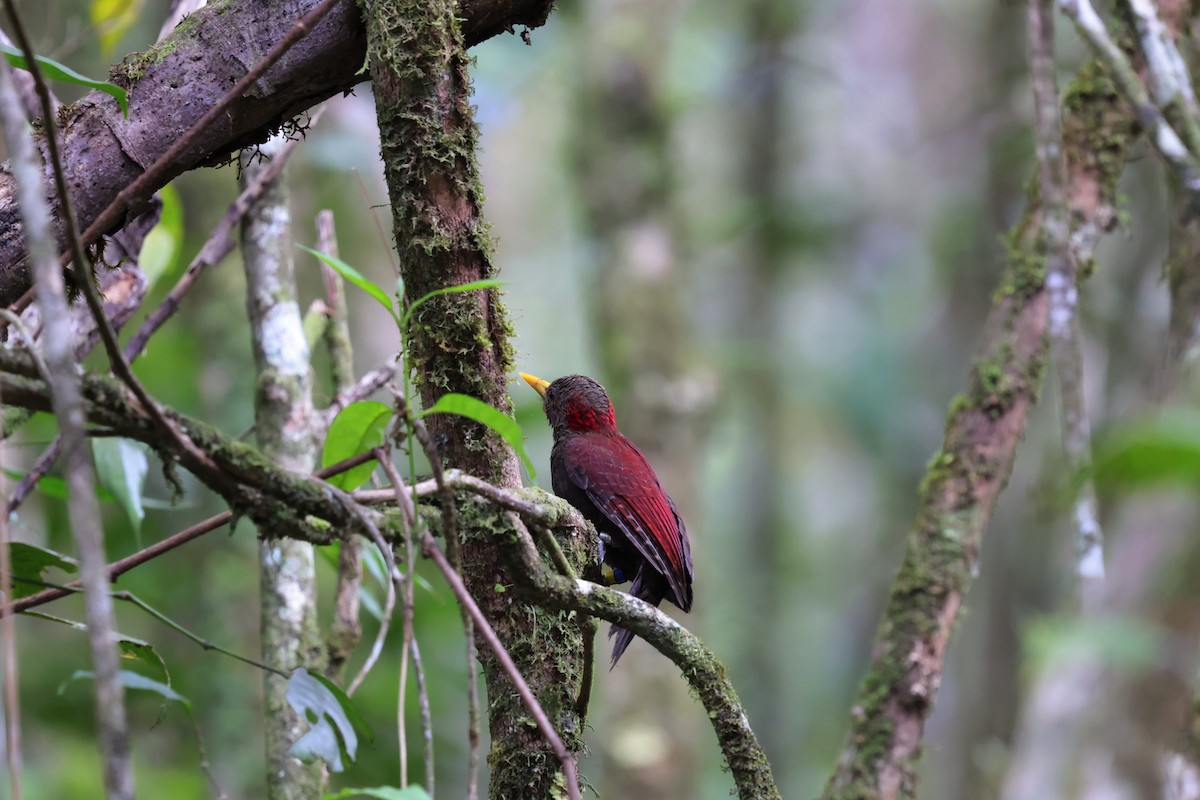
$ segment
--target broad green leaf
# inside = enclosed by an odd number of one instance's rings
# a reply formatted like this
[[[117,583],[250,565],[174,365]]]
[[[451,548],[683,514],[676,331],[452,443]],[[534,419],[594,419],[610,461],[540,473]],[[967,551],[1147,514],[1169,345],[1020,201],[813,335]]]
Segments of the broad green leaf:
[[[19,542],[14,542],[9,545],[13,576],[13,598],[19,598],[31,595],[43,589],[40,584],[43,580],[43,574],[46,569],[53,567],[68,573],[77,572],[77,563],[72,559],[54,551]]]
[[[296,245],[301,249],[311,254],[333,269],[346,280],[350,282],[378,301],[389,312],[399,325],[400,319],[396,313],[393,301],[382,288],[364,276],[354,268],[334,256],[329,255],[303,245]]]
[[[1189,409],[1166,409],[1148,420],[1138,421],[1109,430],[1098,438],[1094,453],[1093,470],[1097,482],[1106,487],[1130,490],[1157,485],[1200,485],[1200,412]]]
[[[338,414],[331,424],[326,439],[322,457],[322,466],[327,467],[368,451],[383,444],[392,415],[392,409],[384,404],[372,401],[362,401],[350,404]],[[363,485],[370,477],[376,467],[375,461],[369,461],[328,479],[331,484],[346,491],[353,491]]]
[[[153,692],[168,700],[178,702],[190,713],[191,709],[190,701],[165,684],[129,670],[119,670],[118,675],[119,681],[125,688],[129,689]],[[61,696],[70,684],[79,680],[94,680],[94,675],[93,671],[78,670],[59,686],[58,692]]]
[[[128,102],[125,90],[111,83],[91,79],[53,60],[40,56],[34,56],[46,79],[73,84],[101,91],[108,94],[116,99],[124,116],[128,118]],[[22,52],[16,48],[8,45],[0,44],[0,51],[12,67],[27,69],[27,62]]]
[[[171,183],[159,190],[158,195],[162,202],[162,208],[159,220],[145,238],[138,256],[138,264],[147,281],[147,289],[153,288],[162,277],[173,272],[180,253],[184,235],[184,220],[182,202],[178,193]]]
[[[66,483],[64,479],[58,476],[50,475],[45,475],[38,479],[37,486],[39,491],[51,498],[65,501],[68,495]],[[95,492],[98,499],[106,503],[116,503],[116,499],[104,486],[96,485]],[[26,473],[14,470],[4,469],[3,471],[8,477],[18,480],[24,479]],[[154,501],[158,504],[163,501]],[[170,507],[168,503],[166,507]]]
[[[166,663],[152,645],[143,640],[117,632],[118,647],[122,658],[140,661],[158,672],[166,685],[170,686],[170,676]],[[38,611],[25,611],[25,615],[64,625],[83,633],[87,632],[87,625],[81,622]]]
[[[495,279],[485,279],[438,289],[424,295],[409,306],[404,312],[399,322],[401,331],[407,330],[407,325],[415,311],[425,303],[433,298],[441,295],[470,292],[481,289],[494,288],[501,286],[502,282]]]
[[[308,764],[317,757],[326,762],[332,772],[340,772],[344,770],[343,753],[351,761],[355,760],[359,733],[371,742],[371,735],[360,715],[344,692],[334,684],[321,676],[308,673],[304,668],[298,668],[291,675],[285,697],[294,710],[310,723],[310,728],[291,748],[290,753]]]
[[[98,438],[92,443],[98,480],[115,498],[126,514],[134,531],[135,539],[140,547],[140,528],[145,515],[142,503],[142,496],[148,468],[148,460],[143,446],[127,438]]]
[[[105,56],[110,56],[123,37],[137,20],[145,0],[91,0],[89,11],[92,23],[97,32],[102,51]]]
[[[512,418],[478,399],[458,393],[447,393],[439,398],[433,406],[422,412],[421,416],[438,413],[451,413],[469,418],[491,429],[503,437],[519,456],[524,464],[531,478],[536,478],[536,472],[529,457],[525,452],[523,434],[520,427]]]
[[[322,800],[349,800],[353,798],[366,797],[378,800],[430,800],[430,796],[423,787],[414,785],[403,788],[392,787],[350,788],[344,789],[336,794],[326,795]]]

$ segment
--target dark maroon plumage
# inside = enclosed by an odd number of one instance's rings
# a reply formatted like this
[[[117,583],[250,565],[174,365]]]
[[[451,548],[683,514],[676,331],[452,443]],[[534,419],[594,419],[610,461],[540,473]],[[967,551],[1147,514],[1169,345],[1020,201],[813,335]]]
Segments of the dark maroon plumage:
[[[545,411],[555,437],[550,461],[553,491],[576,508],[611,540],[604,552],[604,559],[618,574],[634,580],[629,593],[657,606],[665,598],[689,612],[693,598],[693,569],[688,538],[683,521],[650,465],[635,445],[617,429],[613,407],[602,385],[583,375],[569,375],[549,383],[522,373],[522,377],[543,395]],[[616,637],[611,664],[615,666],[634,634],[614,625],[609,634]]]

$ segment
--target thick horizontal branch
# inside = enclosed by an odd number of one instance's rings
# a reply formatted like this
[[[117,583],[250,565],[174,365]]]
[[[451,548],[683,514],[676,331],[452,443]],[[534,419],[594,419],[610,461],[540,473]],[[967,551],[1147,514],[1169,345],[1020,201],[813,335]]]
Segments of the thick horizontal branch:
[[[265,53],[299,18],[317,5],[317,0],[292,0],[264,5],[253,0],[226,0],[212,4],[185,19],[172,35],[145,52],[131,55],[113,70],[113,80],[129,89],[129,117],[123,118],[112,97],[95,91],[60,112],[62,154],[81,228],[87,227],[112,200],[175,142],[254,64],[245,54]],[[270,133],[306,109],[361,82],[366,43],[362,21],[353,2],[337,5],[315,29],[300,41],[256,84],[257,91],[245,95],[164,177],[163,183],[192,168],[218,162],[245,146],[264,141]],[[519,26],[537,27],[544,22],[551,4],[546,0],[461,0],[462,30],[469,46]],[[0,169],[0,305],[8,305],[30,287],[23,232],[15,202],[13,178],[6,166]],[[148,187],[147,199],[160,185]]]

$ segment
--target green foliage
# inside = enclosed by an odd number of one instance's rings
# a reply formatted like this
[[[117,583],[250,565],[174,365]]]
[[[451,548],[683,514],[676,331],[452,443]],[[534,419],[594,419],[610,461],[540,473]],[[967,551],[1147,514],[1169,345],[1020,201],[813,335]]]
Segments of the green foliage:
[[[322,800],[349,800],[350,798],[367,797],[379,800],[429,800],[430,796],[423,787],[413,785],[402,788],[391,787],[357,788],[346,788],[336,794],[326,795]]]
[[[148,468],[148,459],[143,445],[124,438],[100,438],[93,441],[93,451],[98,480],[103,487],[108,490],[125,512],[129,520],[139,547],[141,546],[141,525],[145,515],[142,499]]]
[[[118,632],[116,635],[121,658],[139,661],[153,669],[167,686],[171,685],[170,674],[165,661],[151,644],[141,639]],[[83,623],[42,612],[28,611],[24,615],[64,625],[76,631],[86,633],[88,627]]]
[[[12,590],[14,598],[20,598],[33,594],[42,589],[44,571],[49,568],[56,568],[69,573],[76,573],[77,565],[73,559],[51,550],[20,542],[14,542],[9,544],[13,583]]]
[[[1155,664],[1160,655],[1163,643],[1158,632],[1143,621],[1131,619],[1092,617],[1057,617],[1033,621],[1026,629],[1024,639],[1032,667],[1039,670],[1058,669],[1081,661],[1096,662],[1115,668],[1137,668]]]
[[[307,763],[319,758],[327,763],[332,772],[344,771],[343,754],[351,763],[355,758],[360,734],[369,743],[373,742],[373,737],[364,719],[344,692],[335,684],[322,676],[310,673],[299,667],[291,674],[285,698],[295,711],[310,722],[311,729],[294,744],[290,752]]]
[[[162,208],[159,220],[145,238],[138,256],[138,264],[146,278],[148,287],[154,287],[163,276],[173,272],[181,250],[184,238],[184,213],[182,201],[177,190],[171,184],[160,189],[158,195],[162,202]]]
[[[144,4],[144,0],[91,0],[89,7],[89,16],[98,36],[102,51],[106,57],[112,55],[121,40],[137,20]]]
[[[336,271],[344,279],[361,289],[387,309],[396,322],[398,327],[402,327],[400,318],[396,313],[393,301],[382,288],[367,278],[352,266],[335,257],[302,245],[296,245],[301,249],[311,254]]]
[[[519,456],[532,478],[536,478],[536,472],[531,461],[524,448],[524,438],[521,428],[510,416],[475,398],[457,393],[448,393],[441,396],[433,406],[423,412],[421,416],[439,413],[451,413],[469,418],[491,429],[504,438]]]
[[[350,404],[336,416],[327,435],[322,456],[322,466],[327,467],[380,446],[384,443],[392,412],[391,408],[381,403],[370,401],[363,401]],[[375,461],[369,461],[330,478],[330,483],[346,491],[352,491],[363,485],[370,477],[376,466]]]
[[[1096,481],[1102,491],[1115,490],[1133,490],[1164,485],[1195,485],[1200,482],[1200,413],[1192,409],[1166,409],[1154,417],[1115,427],[1098,438],[1095,449],[1093,469]]]
[[[45,77],[50,80],[74,84],[101,91],[108,94],[116,99],[124,116],[128,117],[128,102],[125,90],[111,83],[91,79],[53,60],[40,56],[34,56]],[[16,48],[8,45],[0,44],[0,53],[3,53],[10,66],[22,69],[28,69],[28,64],[22,52]]]
[[[129,670],[119,670],[118,679],[123,686],[128,689],[152,692],[159,695],[166,700],[177,702],[184,706],[190,716],[191,710],[191,702],[166,684]],[[87,670],[77,670],[65,681],[59,686],[59,694],[63,693],[69,685],[77,681],[94,679],[94,673]]]

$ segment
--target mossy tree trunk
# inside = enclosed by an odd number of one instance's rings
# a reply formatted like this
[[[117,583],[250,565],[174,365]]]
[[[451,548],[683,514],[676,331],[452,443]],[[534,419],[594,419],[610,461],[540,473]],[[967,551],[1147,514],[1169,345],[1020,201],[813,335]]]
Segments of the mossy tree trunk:
[[[362,2],[368,33],[368,61],[374,85],[383,156],[401,268],[408,297],[414,300],[433,290],[494,276],[489,233],[481,213],[482,197],[475,155],[477,131],[469,103],[470,84],[456,4],[447,0],[427,2]],[[579,628],[567,614],[537,610],[515,601],[489,535],[465,522],[460,527],[462,568],[464,580],[573,753],[579,751],[582,722],[574,711],[581,680],[583,647]],[[409,357],[425,407],[447,392],[465,393],[511,414],[506,382],[514,370],[508,319],[495,289],[439,296],[421,307],[409,325]],[[478,641],[488,696],[491,738],[491,798],[552,798],[563,791],[558,761],[541,737],[485,643]],[[503,441],[477,424],[453,415],[435,415],[428,422],[444,463],[503,487],[520,486],[518,462]]]

